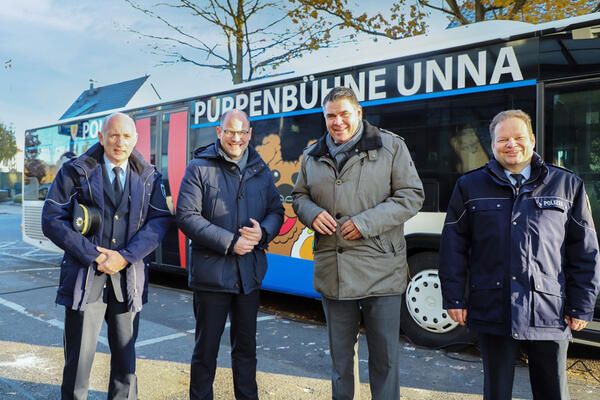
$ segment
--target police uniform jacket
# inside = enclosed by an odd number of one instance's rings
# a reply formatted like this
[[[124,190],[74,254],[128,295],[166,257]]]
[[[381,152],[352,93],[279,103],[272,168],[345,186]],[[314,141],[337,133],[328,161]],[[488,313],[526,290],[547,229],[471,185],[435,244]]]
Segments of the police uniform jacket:
[[[531,176],[519,190],[514,189],[497,160],[492,160],[485,166],[464,175],[458,180],[451,198],[442,235],[439,273],[442,285],[444,309],[468,309],[467,324],[474,331],[491,334],[508,335],[520,340],[558,340],[570,338],[571,334],[564,319],[565,315],[588,321],[592,319],[600,282],[598,242],[583,181],[571,172],[543,162],[538,155],[534,153],[531,164]]]
[[[189,267],[189,287],[198,290],[232,293],[249,293],[260,288],[267,269],[266,250],[269,242],[277,236],[283,221],[283,207],[270,170],[253,147],[248,147],[248,159],[245,168],[241,172],[236,164],[225,159],[219,151],[219,142],[200,148],[195,152],[195,157],[189,164],[181,184],[177,206],[176,215],[178,226],[191,241],[191,261]],[[251,226],[250,217],[259,222],[263,232],[262,241],[250,252],[241,256],[233,253],[233,247],[239,236],[238,230],[243,226]]]
[[[72,221],[74,209],[78,203],[99,209],[102,216],[105,206],[103,167],[102,161],[104,148],[98,143],[81,156],[63,165],[51,186],[42,211],[42,228],[44,235],[65,252],[61,265],[60,282],[56,299],[57,303],[78,310],[84,310],[93,285],[95,272],[97,267],[95,260],[100,253],[95,249],[102,242],[102,225],[92,234],[84,236],[73,228]],[[125,300],[130,311],[139,311],[147,300],[147,265],[144,260],[159,244],[172,220],[161,184],[160,173],[150,164],[145,161],[139,152],[134,149],[129,158],[129,171],[130,186],[129,211],[127,220],[122,222],[127,224],[127,236],[126,245],[119,252],[130,263],[120,272],[126,276],[126,286]]]

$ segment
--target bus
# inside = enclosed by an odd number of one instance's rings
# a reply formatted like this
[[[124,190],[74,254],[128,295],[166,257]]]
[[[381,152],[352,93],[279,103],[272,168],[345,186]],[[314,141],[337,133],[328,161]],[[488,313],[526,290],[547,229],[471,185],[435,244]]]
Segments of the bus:
[[[409,283],[402,306],[401,323],[403,332],[416,344],[435,347],[472,341],[469,332],[452,321],[442,306],[438,269],[440,236],[450,195],[457,178],[462,174],[485,164],[492,155],[488,126],[492,117],[501,110],[519,108],[533,116],[536,137],[536,150],[547,161],[572,170],[584,179],[596,225],[600,224],[600,15],[595,14],[536,25],[507,21],[491,21],[450,29],[440,34],[404,39],[388,46],[382,54],[381,47],[356,57],[345,57],[336,64],[289,76],[233,86],[230,90],[130,109],[110,110],[125,112],[135,120],[138,133],[137,149],[161,171],[169,206],[174,210],[182,177],[194,150],[216,140],[215,129],[223,112],[234,107],[247,111],[253,127],[252,143],[271,168],[285,211],[285,219],[279,234],[269,247],[269,267],[262,289],[313,298],[319,298],[312,285],[313,265],[313,231],[300,223],[293,210],[291,193],[304,147],[327,132],[320,103],[331,88],[341,85],[353,88],[359,98],[366,119],[375,125],[396,133],[405,139],[424,185],[426,197],[422,210],[405,225],[409,267]],[[66,120],[26,131],[23,210],[23,240],[48,250],[54,247],[41,233],[40,214],[47,190],[66,155],[80,155],[96,142],[106,112]],[[185,273],[189,251],[187,239],[174,227],[150,258],[151,268]],[[600,306],[597,302],[595,319],[586,330],[577,334],[577,340],[589,344],[600,344]]]

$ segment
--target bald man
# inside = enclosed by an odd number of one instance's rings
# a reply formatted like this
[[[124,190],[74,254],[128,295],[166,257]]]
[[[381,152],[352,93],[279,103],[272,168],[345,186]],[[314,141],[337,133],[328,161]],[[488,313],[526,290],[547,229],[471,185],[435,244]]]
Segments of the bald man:
[[[147,300],[146,265],[144,260],[159,244],[172,220],[161,185],[161,174],[135,150],[137,135],[134,121],[128,115],[117,113],[105,118],[98,142],[82,155],[65,163],[58,173],[48,193],[42,213],[42,228],[45,235],[64,251],[56,303],[65,306],[64,350],[65,362],[61,392],[61,399],[87,399],[89,379],[102,320],[106,320],[111,358],[108,399],[137,399],[135,342],[138,334],[139,312]],[[80,221],[74,222],[74,215],[84,207],[86,211]],[[90,216],[95,212],[100,223],[92,223]]]
[[[248,118],[244,112],[234,109],[223,114],[216,130],[217,140],[213,144],[197,150],[182,181],[176,214],[179,227],[191,241],[192,253],[189,268],[189,285],[194,291],[194,312],[196,319],[195,345],[191,363],[190,400],[212,400],[219,345],[228,315],[230,319],[231,357],[235,396],[236,400],[258,400],[256,377],[256,320],[259,303],[259,290],[267,269],[266,250],[269,242],[277,236],[283,221],[283,207],[270,170],[250,143],[252,132]]]

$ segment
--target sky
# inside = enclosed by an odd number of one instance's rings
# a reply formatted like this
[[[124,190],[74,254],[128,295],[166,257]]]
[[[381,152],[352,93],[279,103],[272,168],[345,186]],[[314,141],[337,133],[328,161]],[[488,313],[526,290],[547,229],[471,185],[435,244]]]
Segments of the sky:
[[[89,0],[2,0],[0,10],[0,121],[14,128],[19,147],[23,149],[23,134],[26,129],[37,127],[56,121],[81,93],[89,87],[91,78],[96,86],[102,86],[139,77],[148,74],[163,99],[168,100],[205,94],[231,87],[229,73],[181,63],[166,66],[160,64],[160,58],[150,52],[146,43],[127,30],[128,26],[148,33],[157,28],[154,21],[131,7],[123,0],[105,0],[101,2]],[[291,71],[309,64],[320,65],[326,58],[333,66],[337,57],[348,54],[348,48],[340,48],[295,60],[279,71]],[[212,38],[209,27],[197,25],[197,19],[183,19],[177,23],[202,31],[203,39],[210,42],[221,40],[217,35]],[[361,46],[385,46],[387,41],[381,40],[376,44],[364,37],[360,45],[352,44],[352,51],[359,52]],[[394,1],[370,2],[383,10]],[[444,26],[447,22],[432,25]]]

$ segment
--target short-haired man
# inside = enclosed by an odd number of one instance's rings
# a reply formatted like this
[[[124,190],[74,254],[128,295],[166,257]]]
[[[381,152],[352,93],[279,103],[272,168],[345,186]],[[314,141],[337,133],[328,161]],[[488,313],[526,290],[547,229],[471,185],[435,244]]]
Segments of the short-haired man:
[[[362,118],[362,109],[353,91],[348,88],[338,87],[331,90],[323,102],[324,116],[328,132],[318,141],[306,149],[293,193],[295,211],[302,222],[316,231],[314,248],[315,270],[314,281],[316,290],[320,292],[327,323],[332,363],[332,391],[334,399],[353,399],[359,390],[357,359],[356,349],[361,318],[364,322],[369,352],[369,374],[371,391],[373,400],[399,399],[400,395],[398,352],[401,298],[407,284],[407,271],[406,248],[403,230],[404,223],[419,211],[424,198],[422,185],[403,138],[373,126]]]
[[[542,400],[568,399],[566,372],[567,347],[571,332],[583,329],[593,316],[595,301],[600,285],[598,242],[583,181],[571,172],[544,162],[534,151],[535,141],[530,117],[521,110],[507,110],[496,115],[490,125],[493,159],[484,166],[462,176],[458,181],[451,198],[442,236],[440,275],[445,309],[454,320],[478,333],[484,368],[484,399],[489,400],[511,399],[515,361],[522,348],[528,356],[531,385],[534,398]]]
[[[134,121],[126,114],[116,113],[105,118],[97,143],[81,156],[64,163],[51,186],[42,211],[42,228],[45,235],[65,252],[61,267],[60,281],[56,302],[65,306],[65,332],[64,336],[65,360],[61,390],[62,399],[87,399],[90,374],[102,321],[106,319],[108,330],[108,341],[111,352],[111,363],[108,393],[108,399],[137,399],[135,342],[138,334],[139,312],[147,299],[147,265],[144,260],[159,244],[172,220],[161,185],[160,173],[133,148],[138,140]],[[99,212],[99,224],[85,236],[76,229],[73,219],[80,205]]]
[[[258,399],[256,379],[256,321],[259,303],[259,290],[267,268],[265,252],[269,242],[277,236],[283,221],[283,207],[270,170],[253,147],[249,145],[252,132],[248,118],[244,112],[235,109],[224,113],[216,130],[217,140],[214,144],[198,149],[188,166],[181,185],[176,215],[179,227],[191,241],[192,255],[189,267],[189,285],[194,291],[194,314],[196,318],[195,344],[191,363],[190,400],[211,400],[220,342],[228,314],[230,319],[231,355],[235,398],[249,400]]]

